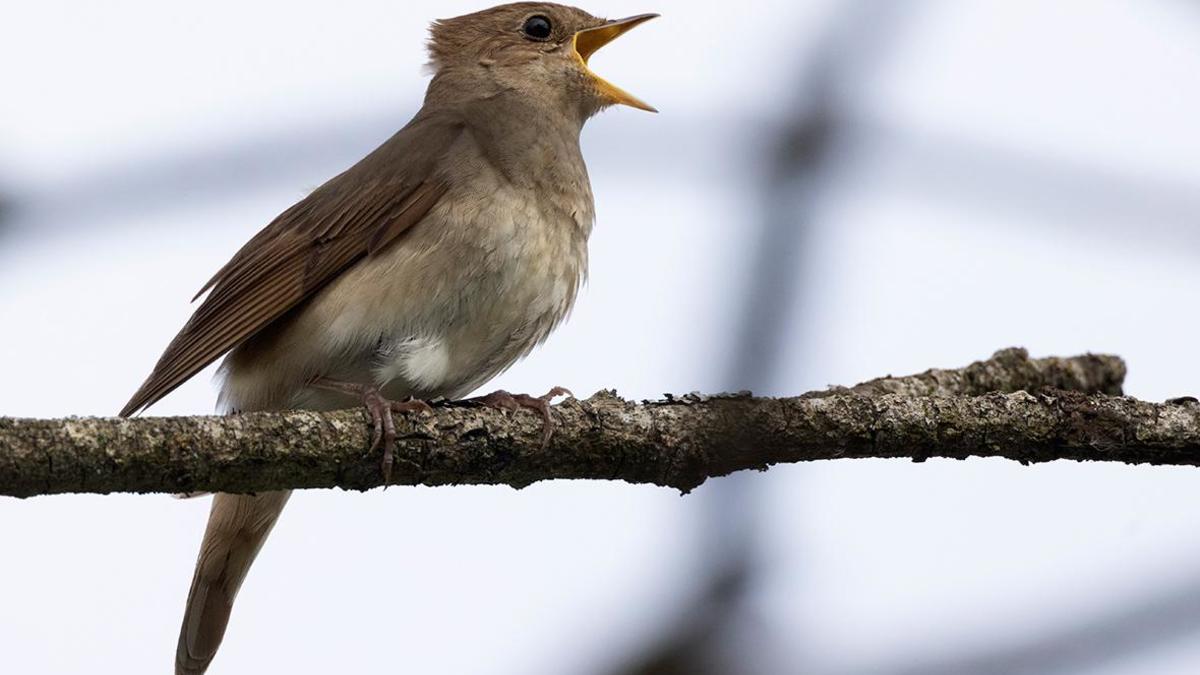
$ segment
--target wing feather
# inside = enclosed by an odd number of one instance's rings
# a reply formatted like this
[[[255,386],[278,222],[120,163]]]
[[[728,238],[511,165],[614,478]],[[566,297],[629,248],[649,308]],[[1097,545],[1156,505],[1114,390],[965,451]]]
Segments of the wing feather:
[[[420,116],[370,155],[281,214],[254,237],[204,285],[197,297],[209,292],[186,325],[167,348],[151,374],[119,414],[130,416],[153,404],[221,356],[295,308],[359,260],[379,252],[421,221],[447,191],[447,181],[437,171],[440,161],[463,129],[459,124]]]

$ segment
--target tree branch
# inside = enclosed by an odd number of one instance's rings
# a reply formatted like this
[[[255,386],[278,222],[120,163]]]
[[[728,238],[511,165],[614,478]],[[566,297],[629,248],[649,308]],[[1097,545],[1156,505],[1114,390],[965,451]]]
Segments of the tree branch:
[[[883,378],[852,387],[777,399],[755,398],[747,394],[675,397],[636,405],[604,391],[585,401],[570,400],[554,408],[555,431],[549,446],[541,447],[541,419],[524,411],[512,414],[460,404],[438,405],[435,416],[397,415],[400,432],[394,485],[505,484],[519,488],[541,480],[577,478],[619,480],[668,486],[688,491],[710,477],[782,463],[845,458],[906,458],[997,456],[1030,463],[1064,459],[1200,465],[1200,407],[1191,398],[1159,405],[1118,396],[1126,368],[1118,357],[1094,355],[1030,360],[1024,350],[1010,349],[960,370],[937,370],[902,378]],[[286,488],[341,488],[363,490],[381,485],[377,454],[367,453],[369,426],[363,410],[327,413],[297,412],[173,418],[39,420],[0,418],[0,494],[20,497],[71,492],[255,492]]]

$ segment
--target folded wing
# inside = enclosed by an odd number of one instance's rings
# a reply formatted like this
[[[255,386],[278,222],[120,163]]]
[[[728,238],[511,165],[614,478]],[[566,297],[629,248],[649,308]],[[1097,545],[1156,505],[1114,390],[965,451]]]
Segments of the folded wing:
[[[463,127],[450,121],[418,117],[374,152],[281,214],[247,243],[197,294],[212,290],[165,351],[149,377],[122,410],[120,416],[130,416],[153,404],[225,353],[287,313],[361,259],[386,248],[423,219],[449,188],[437,168]]]

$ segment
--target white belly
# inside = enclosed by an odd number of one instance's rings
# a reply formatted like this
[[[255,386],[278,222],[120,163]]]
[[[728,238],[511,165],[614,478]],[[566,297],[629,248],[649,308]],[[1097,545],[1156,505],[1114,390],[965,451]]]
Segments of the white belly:
[[[420,224],[378,255],[357,264],[316,295],[286,326],[245,349],[257,358],[230,358],[225,389],[227,400],[244,410],[272,407],[324,408],[348,405],[348,400],[332,400],[304,385],[316,376],[380,386],[389,397],[462,397],[528,353],[568,314],[587,269],[586,241],[592,218],[590,197],[576,209],[540,211],[532,195],[497,181],[487,199],[471,201],[449,192]]]
[[[444,338],[435,336],[404,338],[384,347],[380,353],[380,363],[375,370],[375,381],[384,386],[396,380],[401,380],[421,389],[436,390],[442,387],[452,374],[450,349],[448,343]]]

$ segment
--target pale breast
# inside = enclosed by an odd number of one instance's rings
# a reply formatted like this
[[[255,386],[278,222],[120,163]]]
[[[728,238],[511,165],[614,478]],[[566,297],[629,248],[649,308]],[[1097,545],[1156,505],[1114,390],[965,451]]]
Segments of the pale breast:
[[[226,399],[250,409],[266,405],[311,408],[347,405],[348,401],[330,401],[304,385],[316,376],[381,386],[389,397],[458,398],[477,388],[523,356],[546,337],[568,315],[587,270],[587,240],[595,216],[585,172],[548,190],[514,185],[482,162],[471,180],[449,191],[420,223],[388,249],[353,266],[316,295],[304,309],[273,330],[239,348],[227,362]]]
[[[420,319],[396,326],[380,343],[372,376],[377,383],[406,394],[461,396],[495,376],[544,340],[570,311],[587,268],[586,233],[590,226],[590,209],[579,209],[589,220],[582,223],[553,206],[548,208],[536,195],[509,187],[498,186],[481,209],[449,209],[448,218],[472,238],[469,242],[460,240],[445,261],[450,281],[443,292],[427,298],[433,309]]]

